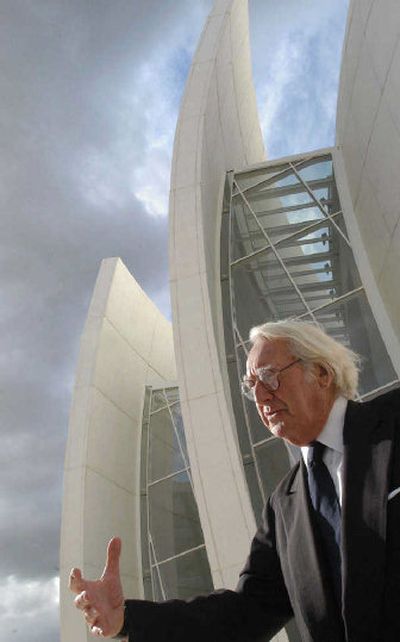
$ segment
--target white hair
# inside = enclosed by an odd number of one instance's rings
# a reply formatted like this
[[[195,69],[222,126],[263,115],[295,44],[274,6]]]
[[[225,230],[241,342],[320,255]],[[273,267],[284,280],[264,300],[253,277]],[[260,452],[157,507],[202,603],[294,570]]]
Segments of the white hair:
[[[357,394],[359,369],[361,359],[357,354],[331,337],[318,326],[308,322],[287,319],[274,322],[268,322],[252,328],[250,332],[250,339],[253,344],[259,337],[267,340],[284,339],[288,341],[294,356],[302,360],[307,364],[314,364],[322,366],[333,375],[334,384],[338,393],[348,399],[354,399]]]

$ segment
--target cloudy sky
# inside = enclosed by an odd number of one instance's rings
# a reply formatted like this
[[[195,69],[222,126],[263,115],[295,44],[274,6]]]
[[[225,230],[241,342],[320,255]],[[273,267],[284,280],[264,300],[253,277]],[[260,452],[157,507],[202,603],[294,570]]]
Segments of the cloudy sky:
[[[0,0],[0,195],[1,203],[0,236],[1,285],[0,306],[1,339],[0,366],[1,459],[0,474],[0,642],[54,642],[58,639],[57,582],[63,463],[69,408],[80,337],[100,262],[103,257],[120,256],[150,297],[169,316],[167,237],[167,204],[172,145],[179,104],[194,48],[213,0]],[[266,145],[269,158],[333,145],[339,64],[348,0],[250,0],[254,76]]]

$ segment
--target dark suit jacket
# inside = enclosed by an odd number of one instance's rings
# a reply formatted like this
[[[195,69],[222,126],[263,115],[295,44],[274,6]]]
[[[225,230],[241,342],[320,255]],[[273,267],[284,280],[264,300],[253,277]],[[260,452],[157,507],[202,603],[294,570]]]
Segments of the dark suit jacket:
[[[388,494],[400,485],[400,391],[396,390],[363,404],[349,402],[344,424],[343,501],[342,512],[343,542],[343,603],[341,611],[335,603],[327,567],[313,521],[304,463],[297,464],[276,488],[265,508],[263,522],[252,543],[251,551],[236,591],[221,591],[186,602],[178,600],[160,603],[128,599],[126,609],[128,630],[132,633],[132,642],[251,642],[269,640],[294,614],[303,642],[400,642],[400,492],[388,502]]]

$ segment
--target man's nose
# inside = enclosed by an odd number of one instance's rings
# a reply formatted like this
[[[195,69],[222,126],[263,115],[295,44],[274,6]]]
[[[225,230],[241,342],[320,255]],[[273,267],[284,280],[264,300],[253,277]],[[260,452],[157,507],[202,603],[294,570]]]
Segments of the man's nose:
[[[273,390],[266,385],[261,382],[262,381],[257,380],[254,387],[254,392],[255,398],[257,403],[264,403],[272,399],[274,395]]]

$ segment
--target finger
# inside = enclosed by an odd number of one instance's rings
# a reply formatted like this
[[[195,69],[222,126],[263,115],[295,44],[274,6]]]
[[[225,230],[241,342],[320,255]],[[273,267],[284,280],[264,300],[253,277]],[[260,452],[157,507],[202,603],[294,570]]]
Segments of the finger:
[[[87,609],[91,607],[92,606],[90,601],[86,592],[84,591],[77,596],[74,601],[76,607],[81,610]]]
[[[102,575],[102,579],[109,575],[119,575],[119,562],[121,550],[121,540],[117,537],[113,537],[109,542],[107,548],[107,553],[106,564]]]
[[[84,610],[84,616],[87,623],[91,625],[95,625],[96,624],[98,619],[99,619],[99,612],[93,607],[91,607]]]
[[[80,569],[76,568],[73,568],[70,573],[69,580],[69,589],[76,594],[81,593],[85,589],[86,583],[82,576]]]
[[[91,633],[96,636],[99,637],[103,637],[103,633],[102,629],[96,626],[91,626],[90,629]]]

